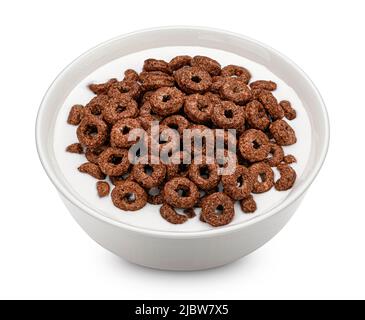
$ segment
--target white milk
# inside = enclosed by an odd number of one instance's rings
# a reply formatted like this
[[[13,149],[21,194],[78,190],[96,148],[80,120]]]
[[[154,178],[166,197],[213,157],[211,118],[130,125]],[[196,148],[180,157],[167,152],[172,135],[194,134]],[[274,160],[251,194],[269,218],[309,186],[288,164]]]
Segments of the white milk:
[[[96,180],[88,175],[78,172],[77,167],[86,161],[85,156],[65,152],[66,146],[77,141],[76,132],[76,126],[68,125],[66,121],[71,106],[75,104],[85,104],[95,95],[86,87],[91,83],[100,83],[115,77],[121,80],[124,70],[130,68],[140,71],[144,60],[151,57],[168,61],[175,56],[184,54],[191,55],[206,55],[220,62],[222,66],[229,64],[241,65],[247,68],[252,74],[252,81],[262,79],[273,80],[278,84],[278,88],[275,92],[278,101],[285,99],[290,101],[297,112],[297,118],[289,122],[295,131],[298,139],[296,144],[284,148],[285,154],[294,154],[298,161],[293,167],[297,173],[297,179],[300,179],[309,157],[311,146],[311,133],[310,122],[302,103],[293,89],[263,66],[234,54],[219,50],[196,47],[164,47],[142,51],[119,58],[101,67],[81,81],[68,96],[58,114],[54,132],[54,151],[60,170],[63,174],[70,188],[83,202],[105,216],[127,224],[142,228],[164,231],[185,232],[211,230],[211,226],[200,221],[198,216],[181,225],[173,225],[164,220],[159,213],[159,206],[147,204],[143,209],[135,212],[129,212],[121,211],[112,204],[111,197],[99,198],[96,191]],[[243,214],[237,201],[236,205],[236,214],[231,224],[239,224],[266,213],[284,200],[291,191],[280,192],[273,188],[267,193],[254,195],[258,210],[253,214]],[[278,172],[274,168],[276,180],[279,176]]]

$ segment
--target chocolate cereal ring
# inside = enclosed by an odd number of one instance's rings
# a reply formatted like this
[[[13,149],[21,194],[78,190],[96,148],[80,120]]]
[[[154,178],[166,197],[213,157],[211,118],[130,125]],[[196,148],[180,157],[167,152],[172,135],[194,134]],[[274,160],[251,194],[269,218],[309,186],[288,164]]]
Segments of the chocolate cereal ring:
[[[197,201],[199,197],[199,192],[197,186],[190,180],[184,177],[176,177],[168,181],[167,181],[164,187],[164,197],[166,202],[172,206],[178,208],[190,208],[194,206]]]
[[[286,100],[282,100],[284,101],[280,101],[279,105],[281,106],[284,112],[285,117],[289,120],[292,120],[296,118],[296,110],[292,107],[290,102]]]
[[[183,134],[184,130],[188,128],[190,124],[188,120],[184,117],[180,115],[174,115],[167,117],[161,121],[160,125],[166,126],[170,128],[178,131],[181,137]]]
[[[125,118],[133,118],[137,116],[138,112],[138,106],[135,100],[128,95],[124,94],[125,95],[119,95],[118,98],[112,98],[102,111],[103,117],[106,122],[110,124],[115,124],[119,120]]]
[[[216,76],[212,77],[212,84],[210,88],[210,91],[214,93],[219,93],[222,86],[223,86],[225,79],[225,77],[221,76]]]
[[[277,168],[280,173],[280,177],[275,183],[275,189],[279,191],[284,191],[289,189],[294,185],[296,178],[296,173],[294,169],[288,165],[286,164],[281,164],[277,166]]]
[[[194,182],[200,189],[206,190],[210,190],[216,187],[220,181],[220,177],[218,174],[219,167],[214,161],[214,159],[210,159],[208,162],[206,157],[202,157],[201,163],[196,163],[196,161],[192,163],[189,167],[189,171],[188,172],[190,180]]]
[[[135,70],[131,69],[127,69],[124,73],[124,79],[122,80],[131,81],[137,82],[139,79],[138,73]]]
[[[263,93],[259,94],[258,100],[262,103],[264,107],[267,111],[273,120],[282,119],[284,116],[284,112],[282,108],[278,103],[276,98],[274,96],[270,91],[265,90]]]
[[[258,80],[251,83],[250,84],[250,88],[253,89],[262,89],[270,91],[273,91],[277,89],[277,85],[276,83],[272,81],[262,80]]]
[[[107,126],[105,122],[94,116],[88,116],[83,118],[80,124],[77,129],[77,136],[80,143],[88,147],[95,148],[100,146],[104,144],[107,138],[108,130]]]
[[[166,169],[165,165],[161,163],[157,164],[148,164],[138,163],[133,166],[132,171],[132,176],[133,180],[140,184],[143,187],[148,189],[156,187],[162,183],[165,177]]]
[[[207,91],[210,87],[212,83],[212,79],[208,72],[199,68],[195,67],[185,67],[180,69],[175,72],[175,78],[181,90],[189,94],[194,93],[203,93]]]
[[[91,115],[91,116],[95,116],[101,119],[103,119],[103,117],[102,112],[109,102],[109,99],[107,95],[101,94],[92,99],[85,107],[84,110],[84,116]]]
[[[274,175],[273,171],[269,165],[267,163],[263,162],[259,162],[254,164],[249,168],[249,170],[253,179],[253,187],[252,192],[255,193],[262,193],[268,191],[273,187],[274,183]]]
[[[238,78],[225,78],[224,82],[220,89],[220,93],[223,98],[231,101],[238,104],[244,104],[250,100],[252,96],[250,90],[247,85],[243,81]]]
[[[245,213],[252,213],[256,211],[257,207],[256,203],[252,195],[251,195],[246,198],[241,200],[240,203],[241,210]]]
[[[67,121],[68,124],[75,125],[79,125],[84,115],[84,109],[83,105],[78,104],[73,106],[72,106],[69,113]]]
[[[89,88],[94,94],[98,95],[103,94],[107,94],[108,91],[112,85],[118,82],[119,81],[115,78],[112,78],[105,83],[95,84],[91,84],[90,83]]]
[[[262,104],[258,101],[254,100],[250,102],[245,106],[245,113],[247,121],[250,126],[255,129],[261,130],[265,130],[270,124],[270,120],[266,113],[265,109]]]
[[[143,188],[135,182],[131,181],[126,181],[119,184],[112,190],[111,197],[114,205],[120,209],[127,211],[135,211],[140,209],[146,205],[147,201],[147,195]]]
[[[144,61],[143,70],[144,71],[148,72],[153,71],[160,71],[169,74],[171,73],[171,70],[168,63],[167,62],[163,60],[152,59],[148,59]]]
[[[209,122],[211,118],[213,110],[213,104],[207,96],[199,94],[194,94],[185,98],[184,109],[185,114],[189,117],[190,120],[194,122],[203,124]]]
[[[150,102],[152,111],[161,116],[165,116],[173,114],[179,111],[183,105],[184,101],[184,96],[182,92],[176,88],[167,87],[163,87],[155,91],[150,98]]]
[[[204,56],[195,56],[191,61],[191,66],[193,67],[197,67],[208,72],[211,76],[218,76],[221,72],[221,65],[215,60],[211,58]]]
[[[288,154],[290,155],[285,155],[282,160],[285,164],[289,164],[296,163],[297,161],[296,157],[294,155]]]
[[[269,128],[270,132],[278,145],[285,146],[291,145],[296,143],[297,139],[295,133],[295,132],[289,124],[284,120],[277,120],[273,122],[272,122]]]
[[[127,148],[128,148],[133,145],[136,141],[131,140],[129,135],[132,130],[137,129],[141,127],[140,121],[138,119],[130,118],[126,118],[120,120],[114,124],[111,130],[110,137],[110,142],[112,147]]]
[[[191,63],[192,58],[190,56],[186,55],[181,55],[173,58],[169,63],[169,68],[171,71],[175,71],[185,66],[189,66]]]
[[[268,137],[261,131],[254,129],[249,129],[242,134],[239,139],[239,149],[241,153],[244,158],[251,162],[255,162],[264,160],[268,155],[270,151],[270,146]]]
[[[173,224],[180,224],[185,223],[188,219],[189,218],[185,215],[178,214],[174,208],[168,204],[166,203],[164,203],[160,208],[160,213],[163,218],[169,222]]]
[[[221,76],[226,77],[236,77],[243,81],[245,84],[249,84],[248,83],[251,78],[251,75],[249,71],[245,68],[240,66],[234,65],[228,65],[223,68],[222,67]]]
[[[155,90],[162,87],[173,87],[175,83],[175,78],[170,75],[160,71],[153,71],[149,72],[142,72],[139,74],[139,78],[142,85],[142,89],[145,91]]]
[[[119,176],[124,174],[128,171],[130,164],[128,157],[128,149],[122,149],[110,147],[103,151],[100,155],[98,159],[98,163],[101,171],[107,175],[112,176]]]
[[[147,197],[147,202],[154,205],[159,205],[164,203],[164,199],[163,192],[164,184],[162,183],[161,185],[147,189],[146,190],[148,198]]]
[[[79,143],[73,143],[66,147],[66,152],[79,154],[83,154],[84,153],[83,148],[83,146]]]
[[[252,190],[253,186],[253,182],[251,174],[249,170],[245,166],[238,165],[235,170],[233,174],[229,175],[223,175],[222,177],[223,191],[230,196],[233,200],[240,200],[249,196]]]
[[[95,148],[86,148],[85,155],[88,161],[93,163],[98,164],[98,158],[101,153],[109,146],[106,145],[102,145],[102,146]]]
[[[88,174],[96,179],[101,180],[105,179],[105,177],[104,173],[100,170],[99,166],[95,164],[90,162],[86,162],[79,166],[78,169],[81,173],[85,173]]]
[[[244,130],[245,118],[244,108],[235,104],[231,101],[221,101],[221,103],[216,105],[212,114],[212,121],[218,128]]]
[[[216,192],[204,198],[202,202],[202,210],[201,212],[202,220],[215,227],[226,225],[231,222],[234,216],[234,204],[231,198],[225,194],[221,192]]]
[[[124,80],[117,82],[112,85],[111,86],[108,91],[108,96],[112,98],[116,98],[118,99],[122,94],[122,96],[127,95],[134,99],[138,99],[141,93],[141,87],[137,81],[127,80]]]
[[[265,162],[267,162],[270,167],[275,167],[282,162],[284,157],[284,153],[283,148],[275,143],[270,143],[270,150],[269,154],[273,155],[265,160]]]

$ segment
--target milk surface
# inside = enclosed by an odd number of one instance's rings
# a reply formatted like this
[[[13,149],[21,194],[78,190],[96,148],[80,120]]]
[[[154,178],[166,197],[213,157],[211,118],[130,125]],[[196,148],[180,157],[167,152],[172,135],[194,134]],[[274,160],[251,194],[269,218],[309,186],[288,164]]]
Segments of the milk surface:
[[[264,79],[273,81],[278,84],[278,88],[274,93],[278,100],[290,100],[297,113],[297,118],[288,122],[296,132],[298,142],[291,146],[284,147],[285,154],[293,154],[299,162],[292,165],[297,174],[297,179],[300,179],[308,160],[311,148],[311,126],[310,121],[301,101],[295,92],[295,88],[291,88],[283,81],[263,66],[240,56],[220,50],[197,47],[185,47],[165,47],[146,50],[134,53],[117,59],[101,67],[82,80],[67,97],[57,116],[54,132],[54,151],[59,168],[72,192],[85,204],[105,216],[120,222],[137,227],[152,230],[176,232],[208,231],[215,228],[199,220],[199,209],[195,209],[198,216],[181,225],[173,225],[164,220],[159,213],[159,206],[147,204],[144,208],[135,212],[126,212],[114,207],[110,197],[99,198],[96,191],[96,180],[88,175],[78,172],[77,167],[87,161],[84,155],[73,154],[65,152],[66,146],[77,141],[76,132],[76,127],[66,123],[70,107],[75,104],[86,104],[95,95],[86,87],[91,83],[102,83],[111,78],[122,79],[124,70],[131,68],[139,72],[143,65],[143,61],[148,58],[162,59],[168,61],[176,55],[205,55],[219,61],[222,66],[230,64],[245,66],[252,74],[252,81]],[[269,192],[253,195],[257,205],[257,211],[252,214],[244,214],[239,207],[239,201],[235,206],[235,216],[230,225],[241,224],[253,218],[266,213],[279,204],[290,194],[291,190],[280,192],[272,188]],[[279,177],[278,171],[274,167],[275,179]]]

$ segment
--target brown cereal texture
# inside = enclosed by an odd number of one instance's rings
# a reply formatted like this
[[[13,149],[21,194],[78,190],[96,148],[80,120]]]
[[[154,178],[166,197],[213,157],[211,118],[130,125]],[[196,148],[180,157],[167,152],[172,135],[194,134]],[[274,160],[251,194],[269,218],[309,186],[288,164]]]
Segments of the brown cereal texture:
[[[66,151],[72,153],[82,154],[84,153],[83,148],[83,146],[79,143],[74,143],[72,144],[68,146],[67,145]]]
[[[95,164],[90,162],[86,162],[79,166],[78,169],[80,172],[88,174],[96,179],[101,180],[105,179],[105,174],[100,170],[99,166]]]
[[[66,123],[76,126],[77,142],[66,147],[66,152],[84,154],[88,161],[79,166],[78,170],[99,180],[96,184],[97,193],[100,198],[110,195],[110,199],[116,207],[124,211],[137,211],[147,204],[160,205],[160,216],[171,224],[181,224],[195,218],[214,227],[219,227],[230,223],[235,215],[234,204],[238,200],[243,213],[251,214],[257,211],[256,194],[267,192],[274,186],[277,191],[284,191],[292,188],[296,179],[296,171],[289,165],[298,162],[294,155],[284,153],[286,146],[296,143],[297,139],[294,129],[283,119],[294,120],[298,115],[288,100],[277,100],[274,94],[278,85],[269,79],[251,81],[251,73],[245,67],[231,64],[223,66],[211,57],[192,55],[177,55],[168,61],[155,58],[146,59],[140,69],[127,69],[120,73],[122,79],[112,78],[103,82],[89,84],[88,88],[94,95],[88,103],[71,106]],[[150,147],[147,163],[130,163],[127,151],[139,141]],[[169,151],[167,158],[174,159],[174,163],[167,163],[166,154],[157,162],[153,161],[155,151]],[[131,132],[145,129],[144,134],[131,141]],[[158,137],[153,135],[152,125],[155,121],[159,123]],[[178,142],[190,144],[195,149],[191,150]],[[222,136],[222,144],[216,144],[218,137],[214,133]],[[236,138],[228,129],[236,129]],[[200,214],[197,218],[194,208],[199,208]],[[224,175],[227,171],[233,166],[229,175]],[[162,136],[165,130],[169,131],[167,136]],[[185,135],[187,128],[193,131]],[[170,145],[173,137],[178,139]],[[111,184],[103,179],[108,178]]]
[[[241,210],[245,213],[248,214],[255,212],[257,209],[257,205],[252,195],[251,195],[246,198],[241,200],[240,203]]]
[[[97,192],[99,197],[105,197],[109,195],[110,191],[110,185],[105,181],[98,181],[96,184]]]
[[[216,192],[206,197],[202,202],[202,209],[201,214],[204,221],[215,227],[222,226],[227,224],[231,222],[234,216],[234,204],[232,199],[224,193],[220,192]]]
[[[112,191],[111,197],[114,205],[119,208],[126,211],[136,211],[142,208],[146,205],[147,201],[147,194],[141,186],[135,182],[131,181],[124,181],[115,186],[115,187]]]

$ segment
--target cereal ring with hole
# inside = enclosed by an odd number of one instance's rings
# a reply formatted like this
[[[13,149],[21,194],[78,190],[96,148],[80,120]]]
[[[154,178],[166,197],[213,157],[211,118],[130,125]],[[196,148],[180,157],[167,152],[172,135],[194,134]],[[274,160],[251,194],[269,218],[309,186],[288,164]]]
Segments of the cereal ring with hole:
[[[160,71],[169,74],[171,74],[171,70],[168,63],[165,61],[163,60],[151,59],[144,60],[143,71],[147,72],[154,71]]]
[[[173,207],[166,203],[164,203],[160,208],[160,213],[163,218],[169,222],[173,224],[181,224],[185,223],[188,219],[189,218],[185,215],[178,214],[176,211]]]
[[[161,116],[167,116],[176,113],[180,110],[183,105],[184,101],[184,95],[179,89],[170,87],[162,87],[155,91],[150,98],[151,110],[155,113]]]
[[[84,115],[86,116],[88,115],[95,116],[103,120],[103,117],[102,112],[109,102],[109,99],[107,95],[102,94],[97,96],[90,100],[90,102],[85,106],[84,111]]]
[[[257,205],[252,195],[250,195],[250,196],[246,198],[241,200],[240,203],[241,210],[245,213],[252,213],[256,211],[257,207]]]
[[[261,131],[254,129],[247,130],[240,136],[238,145],[241,153],[244,158],[251,162],[255,162],[264,160],[268,155],[270,151],[270,145],[269,140],[265,133]]]
[[[245,166],[238,165],[235,170],[233,174],[229,175],[223,175],[222,177],[223,191],[233,199],[236,200],[240,200],[249,196],[252,190],[253,186],[253,182],[251,174],[249,170]]]
[[[128,157],[128,150],[124,149],[109,147],[101,153],[98,159],[98,163],[101,171],[107,175],[112,176],[119,176],[124,174],[128,171],[130,164]]]
[[[277,166],[277,168],[280,173],[280,177],[275,183],[275,189],[279,191],[284,191],[290,189],[294,185],[296,178],[296,173],[294,169],[288,165],[286,164],[281,164]]]
[[[231,101],[238,104],[244,104],[250,100],[252,96],[250,90],[247,85],[243,81],[238,78],[225,78],[224,82],[220,89],[220,93],[223,98]]]
[[[130,118],[126,118],[118,121],[114,124],[111,130],[110,135],[110,142],[112,147],[127,148],[128,148],[137,142],[137,141],[130,139],[130,132],[134,129],[142,128],[141,127],[140,121],[138,119]]]
[[[292,107],[290,102],[286,100],[284,100],[279,103],[279,104],[282,108],[284,112],[285,117],[289,120],[292,120],[296,118],[296,110]]]
[[[245,122],[245,115],[244,108],[235,104],[231,101],[220,101],[222,102],[214,106],[214,110],[211,117],[213,122],[218,128],[229,129],[239,129],[243,130]]]
[[[234,208],[234,203],[231,198],[222,192],[216,192],[204,198],[201,205],[202,209],[201,214],[203,221],[206,222],[212,226],[215,227],[226,225],[232,221],[235,213]]]
[[[79,143],[73,143],[66,147],[66,152],[79,154],[83,154],[84,153],[83,148],[83,146]]]
[[[221,72],[221,65],[215,60],[211,58],[204,56],[194,56],[192,60],[191,61],[191,66],[193,67],[197,67],[208,72],[211,76],[218,76]]]
[[[249,71],[245,68],[240,66],[234,65],[228,65],[223,68],[222,67],[221,76],[226,77],[235,77],[241,80],[246,84],[248,84],[250,79],[251,79],[251,75]]]
[[[209,122],[211,118],[213,110],[213,104],[207,96],[199,94],[194,94],[185,98],[184,107],[184,113],[188,116],[190,120],[196,123],[203,124]]]
[[[258,80],[253,82],[249,85],[251,89],[262,89],[270,91],[273,91],[277,89],[277,85],[276,83],[272,81],[262,80]]]
[[[80,124],[77,129],[77,136],[80,143],[88,147],[94,148],[98,147],[102,145],[106,142],[108,133],[108,128],[105,122],[94,116],[88,116],[83,118]]]
[[[139,109],[138,111],[138,106],[135,100],[130,97],[131,96],[124,94],[126,95],[121,95],[117,98],[112,98],[102,111],[102,114],[105,121],[110,124],[115,124],[119,120],[125,118],[134,118],[138,115]]]
[[[253,100],[246,105],[245,109],[245,113],[247,121],[250,126],[255,129],[261,130],[265,130],[270,124],[270,120],[266,113],[265,109],[262,104],[258,101],[257,100]]]
[[[188,173],[190,180],[194,182],[200,189],[206,190],[210,190],[214,188],[218,185],[220,181],[220,177],[218,174],[219,166],[215,163],[213,158],[209,160],[204,155],[201,161],[194,161],[189,167]]]
[[[73,125],[79,125],[84,115],[84,109],[83,105],[78,104],[71,107],[67,120],[67,123]]]
[[[131,81],[137,82],[139,79],[138,73],[135,70],[131,69],[127,69],[124,73],[124,79],[122,80]]]
[[[145,91],[155,90],[162,87],[173,87],[175,83],[175,81],[174,77],[168,74],[158,71],[152,71],[150,72],[142,72],[139,74],[139,78],[142,85],[142,89]]]
[[[277,120],[273,122],[272,122],[269,128],[269,130],[278,145],[285,146],[291,145],[296,143],[297,140],[295,132],[289,124],[284,120]]]
[[[179,208],[190,208],[194,206],[197,201],[199,197],[199,192],[197,186],[190,180],[184,177],[176,177],[168,181],[167,181],[164,187],[164,198],[167,203],[174,207]]]
[[[123,80],[112,84],[107,93],[109,97],[118,99],[120,95],[128,95],[132,98],[134,99],[138,99],[140,95],[142,90],[140,84],[136,81],[127,80]]]
[[[181,90],[189,94],[196,93],[203,93],[209,90],[212,83],[212,79],[208,72],[199,68],[195,67],[185,67],[176,71],[174,75],[177,83]]]
[[[263,105],[273,120],[282,119],[284,116],[284,112],[282,108],[278,103],[277,100],[272,93],[266,90],[260,94],[258,98],[258,99]]]
[[[131,181],[124,181],[116,186],[112,191],[111,196],[113,204],[120,209],[127,211],[135,211],[140,209],[146,205],[147,201],[147,195],[144,189],[135,182]]]
[[[99,198],[104,197],[108,195],[110,191],[110,187],[108,183],[105,181],[98,181],[96,184],[97,191]]]
[[[264,160],[270,167],[275,167],[282,162],[284,157],[284,153],[283,148],[275,143],[270,143],[270,149],[269,154],[273,155],[272,156]]]
[[[165,178],[166,172],[166,167],[163,163],[156,164],[150,163],[146,164],[142,163],[139,163],[134,165],[131,172],[133,180],[140,184],[143,187],[148,189],[156,187],[162,183]]]
[[[185,66],[190,66],[192,58],[190,56],[186,55],[181,55],[173,58],[169,63],[169,68],[171,71],[175,71]]]
[[[273,187],[274,183],[274,173],[270,166],[267,163],[263,162],[259,162],[250,166],[249,170],[253,179],[253,187],[252,192],[255,193],[263,193],[268,191]]]
[[[183,116],[179,115],[174,115],[167,117],[161,121],[160,125],[166,126],[170,128],[178,131],[181,137],[183,134],[184,130],[188,128],[190,124],[188,120]]]
[[[108,91],[112,85],[118,82],[119,81],[115,78],[112,78],[105,83],[95,84],[89,84],[89,88],[94,94],[98,95],[103,94],[107,94]]]
[[[78,169],[81,173],[85,173],[88,174],[96,179],[101,180],[105,179],[105,175],[104,174],[101,170],[98,165],[94,164],[95,163],[86,162],[79,166]]]

